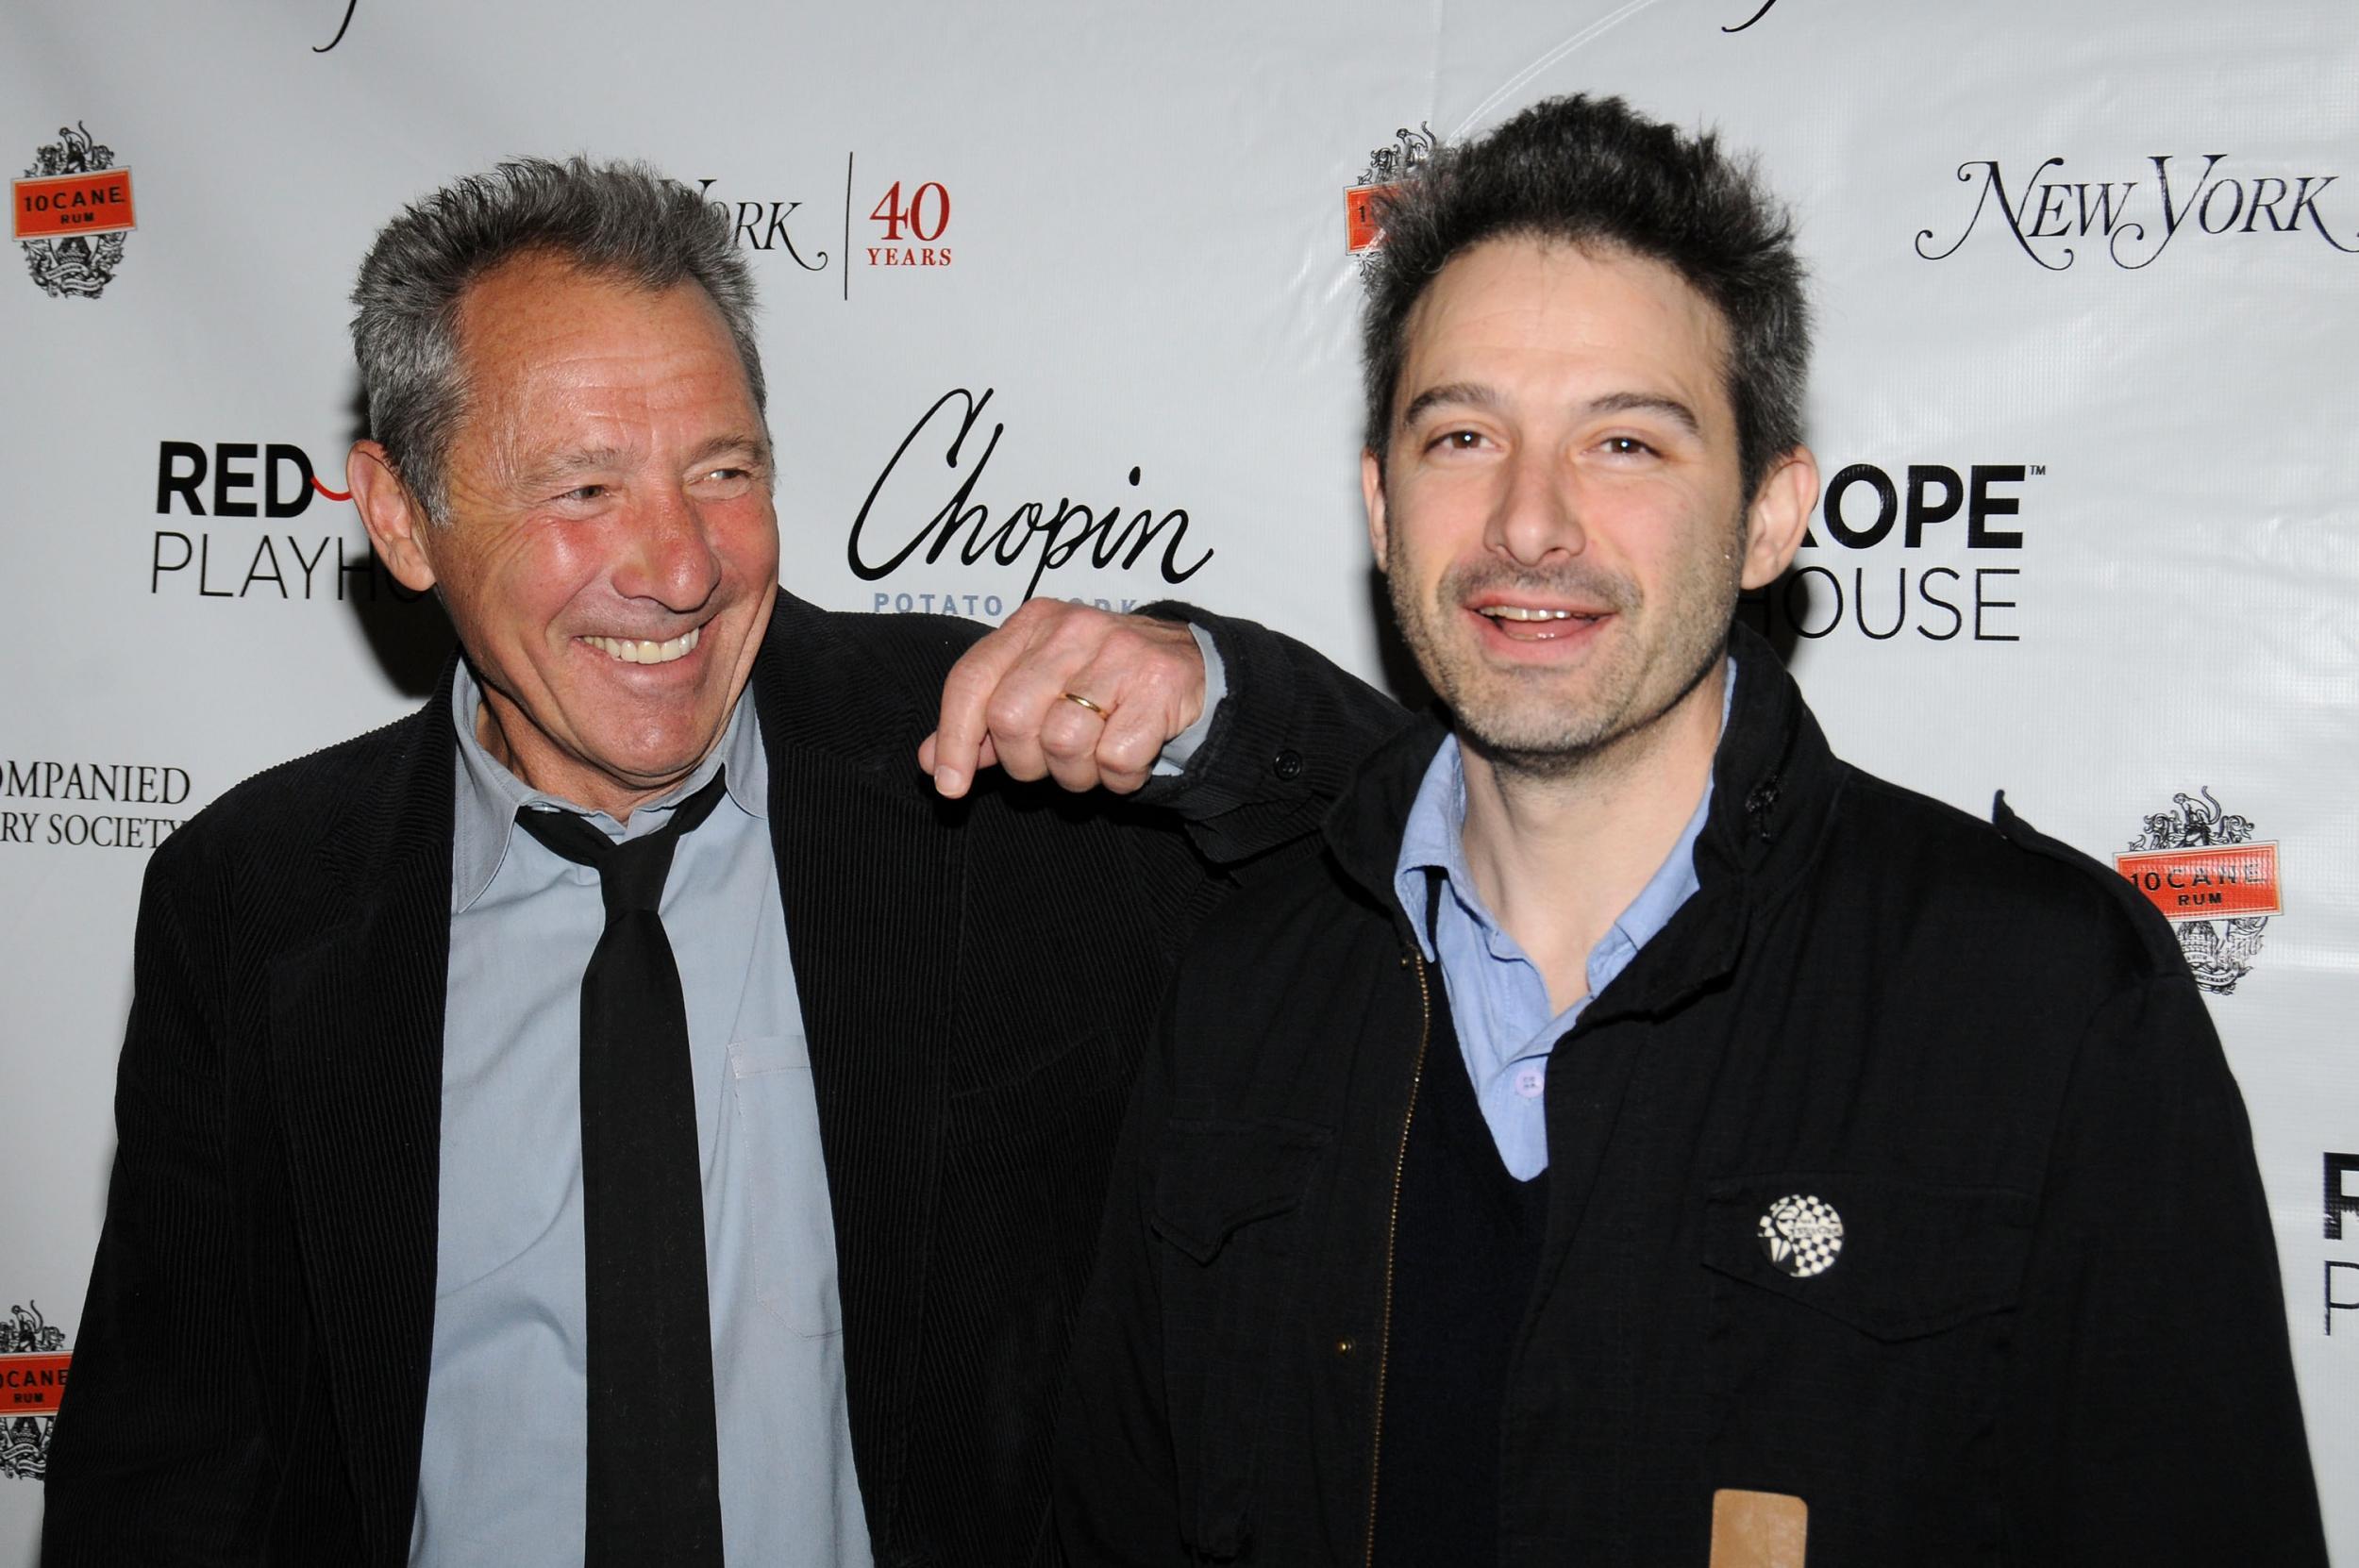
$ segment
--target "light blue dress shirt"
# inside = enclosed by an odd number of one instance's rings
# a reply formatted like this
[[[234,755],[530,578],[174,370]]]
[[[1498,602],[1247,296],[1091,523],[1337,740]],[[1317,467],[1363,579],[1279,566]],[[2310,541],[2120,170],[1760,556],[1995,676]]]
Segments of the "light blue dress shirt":
[[[1442,974],[1453,1026],[1479,1104],[1506,1169],[1518,1180],[1530,1180],[1548,1166],[1544,1092],[1553,1049],[1587,1007],[1698,889],[1693,852],[1713,795],[1710,776],[1696,809],[1664,862],[1586,957],[1587,993],[1561,1011],[1552,1011],[1545,976],[1483,904],[1464,857],[1465,786],[1462,750],[1455,735],[1447,738],[1429,766],[1410,812],[1395,874],[1396,893],[1426,957]],[[1430,875],[1438,870],[1445,883],[1430,931],[1427,920]],[[1724,728],[1736,676],[1732,659],[1726,668],[1722,725]]]
[[[578,1566],[581,1562],[587,1433],[578,1075],[580,978],[605,922],[598,878],[512,826],[519,808],[579,809],[528,788],[488,755],[474,736],[478,689],[462,666],[451,697],[460,743],[444,1049],[436,1308],[412,1563]],[[856,1567],[872,1559],[850,1446],[833,1233],[811,1072],[766,816],[769,771],[750,697],[743,697],[716,751],[676,791],[633,811],[626,827],[601,812],[587,819],[616,840],[644,836],[726,763],[726,800],[678,845],[661,910],[682,976],[702,1167],[724,1546],[730,1563]]]

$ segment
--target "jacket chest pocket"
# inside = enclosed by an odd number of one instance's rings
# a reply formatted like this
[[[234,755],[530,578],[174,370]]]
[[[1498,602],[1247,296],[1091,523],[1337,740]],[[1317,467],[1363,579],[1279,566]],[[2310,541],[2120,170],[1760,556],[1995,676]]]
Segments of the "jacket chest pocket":
[[[1326,1128],[1286,1121],[1174,1121],[1169,1124],[1150,1201],[1150,1226],[1157,1241],[1165,1378],[1183,1520],[1197,1550],[1218,1559],[1236,1555],[1247,1541],[1259,1441],[1276,1372],[1272,1358],[1299,1295],[1297,1276],[1311,1243],[1301,1209],[1330,1136]]]
[[[2030,1250],[2034,1204],[2025,1193],[1840,1172],[1784,1172],[1716,1181],[1707,1194],[1702,1264],[1714,1276],[1707,1332],[1712,1388],[1709,1485],[1790,1493],[1809,1504],[1812,1564],[1995,1561],[2000,1547],[1993,1451],[2003,1351]]]

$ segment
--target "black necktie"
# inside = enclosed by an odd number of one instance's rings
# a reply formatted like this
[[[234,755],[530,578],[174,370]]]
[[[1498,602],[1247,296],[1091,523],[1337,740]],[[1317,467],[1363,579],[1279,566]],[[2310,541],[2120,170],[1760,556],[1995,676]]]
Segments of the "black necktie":
[[[722,1563],[714,1403],[699,1153],[686,1015],[678,968],[660,917],[660,902],[678,839],[706,819],[722,795],[718,776],[677,807],[660,830],[620,844],[572,813],[524,809],[518,825],[558,855],[598,871],[607,918],[581,986],[580,1080],[587,1326],[588,1425],[584,1568]]]

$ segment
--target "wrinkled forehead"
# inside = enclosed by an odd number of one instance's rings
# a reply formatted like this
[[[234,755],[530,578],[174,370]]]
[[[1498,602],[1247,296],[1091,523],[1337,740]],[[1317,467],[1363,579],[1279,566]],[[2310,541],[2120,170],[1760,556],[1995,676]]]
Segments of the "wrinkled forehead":
[[[504,260],[472,280],[454,304],[454,342],[462,368],[477,372],[507,356],[528,361],[611,342],[618,353],[655,345],[651,333],[687,347],[703,348],[716,342],[736,353],[727,321],[704,289],[691,278],[655,288],[625,274],[585,267],[554,251],[528,251]]]
[[[505,263],[475,281],[459,300],[453,339],[462,399],[461,429],[492,413],[545,413],[560,406],[637,399],[654,407],[690,399],[703,404],[742,403],[745,422],[757,431],[762,427],[740,349],[721,310],[693,279],[660,288],[573,265],[558,258],[534,255]]]

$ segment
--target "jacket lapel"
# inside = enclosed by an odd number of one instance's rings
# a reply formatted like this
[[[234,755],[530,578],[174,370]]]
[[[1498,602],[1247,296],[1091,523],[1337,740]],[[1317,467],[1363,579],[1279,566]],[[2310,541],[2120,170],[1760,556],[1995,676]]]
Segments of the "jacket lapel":
[[[937,800],[925,786],[913,754],[933,715],[916,713],[877,666],[837,637],[820,613],[782,594],[753,678],[770,772],[770,818],[795,979],[805,1022],[835,1227],[853,1446],[873,1537],[881,1558],[892,1536],[919,1344],[942,1140],[945,1057],[962,901],[963,861],[955,824],[966,809]]]
[[[913,1388],[941,1145],[945,1051],[964,870],[955,826],[965,809],[935,800],[913,765],[914,747],[930,723],[810,608],[781,595],[753,681],[770,768],[770,819],[791,953],[809,1043],[836,1232],[855,1457],[877,1544],[889,1542]],[[291,1182],[328,1383],[368,1537],[378,1554],[392,1553],[410,1529],[431,1352],[455,756],[445,677],[422,711],[405,722],[398,763],[353,804],[318,850],[317,939],[271,965],[271,1065],[288,1139]]]
[[[284,955],[270,967],[270,1064],[286,1132],[297,1227],[335,1418],[344,1439],[362,1526],[377,1556],[394,1556],[410,1532],[430,1358],[436,1259],[442,1048],[448,952],[454,754],[446,673],[424,710],[406,721],[398,758],[375,788],[359,792],[337,827],[320,842],[313,874],[326,894],[310,902],[319,940]]]

